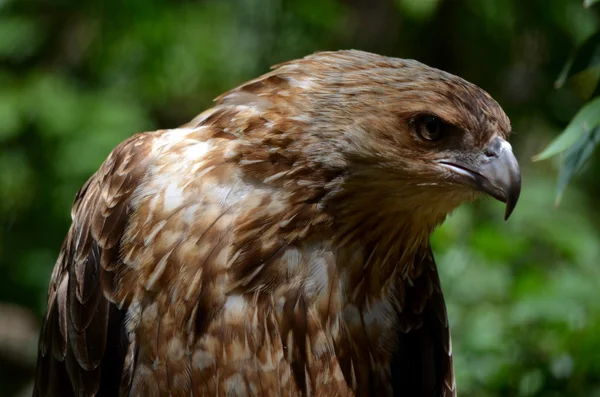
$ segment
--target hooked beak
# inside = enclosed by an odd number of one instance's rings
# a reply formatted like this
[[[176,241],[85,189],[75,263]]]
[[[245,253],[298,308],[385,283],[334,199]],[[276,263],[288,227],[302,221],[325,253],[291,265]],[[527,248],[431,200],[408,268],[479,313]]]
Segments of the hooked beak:
[[[464,161],[454,160],[445,160],[439,161],[439,164],[450,170],[458,177],[460,181],[466,183],[506,204],[505,217],[506,221],[513,211],[519,198],[521,187],[521,177],[518,163],[512,151],[511,145],[503,139],[496,137],[491,142],[487,149],[482,153],[478,157],[475,161],[468,163]]]

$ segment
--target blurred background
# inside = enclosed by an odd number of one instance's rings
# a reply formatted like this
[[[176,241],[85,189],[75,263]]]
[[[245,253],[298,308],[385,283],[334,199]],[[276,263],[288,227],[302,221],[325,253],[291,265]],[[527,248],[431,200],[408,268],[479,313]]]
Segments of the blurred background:
[[[434,236],[434,244],[452,324],[457,382],[460,396],[600,396],[600,177],[600,162],[595,155],[568,187],[558,208],[554,203],[561,158],[535,163],[530,159],[560,133],[594,92],[597,70],[570,78],[559,90],[553,85],[575,48],[600,29],[599,6],[585,8],[581,0],[222,0],[218,1],[116,0],[0,0],[0,396],[29,396],[37,346],[37,332],[45,308],[47,284],[63,238],[70,223],[70,207],[76,191],[97,168],[115,145],[136,132],[180,125],[211,105],[213,97],[268,70],[271,65],[319,50],[355,48],[397,57],[412,58],[461,76],[490,92],[504,108],[514,124],[513,145],[522,165],[523,185],[522,199],[509,222],[504,224],[502,204],[489,200],[460,208]]]

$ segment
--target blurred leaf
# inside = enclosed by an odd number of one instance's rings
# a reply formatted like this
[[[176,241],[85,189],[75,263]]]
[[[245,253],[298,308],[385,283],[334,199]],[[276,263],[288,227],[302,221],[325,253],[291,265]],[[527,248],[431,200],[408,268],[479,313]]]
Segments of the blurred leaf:
[[[43,35],[39,30],[37,25],[32,20],[18,17],[4,17],[0,19],[0,57],[4,57],[19,60],[29,55],[35,51]]]
[[[521,379],[519,386],[519,396],[530,396],[534,395],[542,388],[544,381],[544,377],[542,371],[538,369],[535,369],[525,374]]]
[[[25,154],[23,151],[12,150],[10,151],[0,151],[0,198],[0,214],[5,213],[16,213],[28,204],[34,193],[32,190],[32,171]]]
[[[144,112],[134,100],[127,101],[108,95],[97,94],[94,98],[82,98],[77,108],[87,116],[81,122],[80,127],[69,140],[64,142],[57,150],[59,154],[54,166],[59,175],[63,177],[84,177],[95,172],[116,145],[128,137],[138,132],[151,130],[152,126]]]
[[[555,359],[551,364],[551,370],[553,374],[556,378],[566,378],[570,376],[573,371],[573,365],[574,367],[573,358],[567,354],[563,354]]]
[[[495,29],[500,29],[509,34],[511,28],[514,26],[516,17],[516,11],[515,4],[509,1],[473,1],[471,2],[466,2],[468,7],[472,9],[479,17],[485,19],[488,28],[492,27]]]
[[[600,141],[600,127],[597,127],[592,130],[586,130],[584,127],[584,133],[566,152],[565,159],[560,171],[559,176],[556,199],[555,205],[559,205],[565,189],[574,176],[583,166],[587,161]]]
[[[554,84],[556,88],[562,87],[566,80],[570,77],[587,69],[592,68],[600,64],[600,32],[597,33],[588,38],[576,51],[574,55],[569,60],[565,65],[560,75]]]
[[[340,18],[343,15],[344,9],[341,3],[333,0],[305,0],[301,2],[294,3],[296,15],[301,16],[306,21],[316,26],[326,27],[330,27],[336,23]],[[422,0],[425,2],[433,0]]]
[[[590,96],[592,98],[599,97],[600,95],[600,79],[599,79],[596,84],[595,88],[593,92]]]
[[[600,1],[600,0],[584,0],[583,4],[585,5],[583,6],[587,8],[593,5],[599,1]]]
[[[41,74],[30,78],[26,87],[24,96],[26,100],[23,104],[24,110],[30,117],[35,122],[42,127],[41,132],[45,137],[51,137],[55,138],[72,135],[76,132],[82,121],[86,116],[82,106],[80,94],[73,83],[57,74]]]
[[[398,7],[403,13],[416,20],[429,20],[433,15],[438,8],[441,0],[395,0]]]
[[[600,123],[600,97],[597,97],[582,107],[572,120],[565,130],[556,138],[540,153],[533,157],[533,161],[538,161],[547,159],[566,150],[578,140],[586,130],[591,130],[596,128]]]
[[[8,140],[16,136],[20,133],[21,119],[19,104],[19,95],[15,92],[11,90],[6,90],[0,93],[0,142]]]
[[[496,225],[488,224],[479,227],[477,232],[472,235],[472,245],[477,248],[490,260],[494,260],[500,262],[510,262],[520,255],[526,248],[527,240],[506,233],[506,231]]]

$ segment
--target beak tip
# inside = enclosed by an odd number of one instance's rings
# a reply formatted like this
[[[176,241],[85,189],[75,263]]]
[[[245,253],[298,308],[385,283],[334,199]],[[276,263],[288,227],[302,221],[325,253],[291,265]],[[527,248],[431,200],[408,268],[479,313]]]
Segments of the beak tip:
[[[513,205],[510,206],[508,205],[507,204],[504,216],[504,221],[508,221],[508,220],[511,215],[513,211],[515,206]]]
[[[504,220],[507,221],[513,212],[519,199],[521,188],[521,180],[520,175],[512,184],[511,188],[507,194],[506,205]]]

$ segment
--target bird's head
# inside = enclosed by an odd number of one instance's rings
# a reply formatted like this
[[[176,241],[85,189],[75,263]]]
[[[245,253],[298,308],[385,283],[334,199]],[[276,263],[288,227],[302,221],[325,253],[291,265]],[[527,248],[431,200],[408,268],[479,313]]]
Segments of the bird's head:
[[[274,71],[278,77],[286,80],[295,92],[297,121],[306,123],[310,131],[307,153],[313,160],[326,166],[338,166],[346,170],[345,185],[354,196],[361,197],[373,206],[383,209],[402,208],[415,214],[425,222],[439,223],[446,215],[463,202],[471,200],[484,193],[506,203],[505,219],[511,214],[519,197],[521,180],[518,163],[507,140],[511,130],[509,119],[495,100],[480,88],[458,77],[412,60],[395,59],[357,51],[341,51],[315,54],[302,60],[284,64]],[[351,200],[350,194],[344,194],[344,200]]]
[[[339,220],[346,223],[346,231],[379,228],[381,236],[396,228],[396,235],[417,236],[415,244],[425,241],[435,226],[441,223],[447,215],[462,203],[486,194],[506,203],[505,219],[511,214],[519,197],[521,181],[518,163],[507,140],[511,130],[509,119],[495,100],[480,88],[458,77],[415,61],[391,58],[359,51],[337,51],[320,53],[276,66],[272,72],[252,81],[221,97],[218,101],[233,105],[249,103],[270,126],[261,139],[269,145],[279,141],[288,153],[283,158],[293,158],[299,169],[311,169],[315,175],[321,174],[329,192],[320,203]],[[309,175],[303,179],[302,189],[310,189]],[[269,152],[280,153],[280,148],[270,148]],[[296,179],[299,171],[291,173]]]

